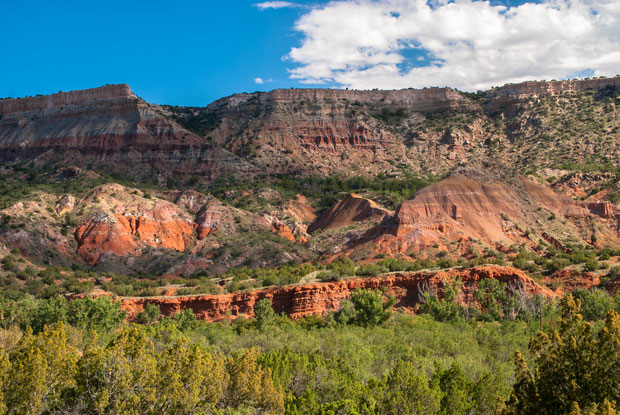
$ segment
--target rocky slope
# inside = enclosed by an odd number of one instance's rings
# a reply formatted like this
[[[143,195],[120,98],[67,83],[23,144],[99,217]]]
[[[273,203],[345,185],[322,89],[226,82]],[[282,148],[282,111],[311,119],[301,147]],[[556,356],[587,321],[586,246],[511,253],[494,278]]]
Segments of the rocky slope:
[[[82,265],[121,273],[186,274],[204,267],[220,272],[230,266],[262,266],[347,255],[364,261],[384,256],[423,256],[441,253],[470,256],[492,249],[515,252],[522,248],[539,252],[545,244],[567,252],[572,245],[620,247],[619,185],[620,171],[620,77],[594,80],[524,83],[471,94],[443,88],[411,89],[395,91],[285,90],[229,96],[200,109],[151,105],[135,96],[126,84],[29,98],[0,100],[0,177],[7,181],[0,184],[1,208],[0,242],[40,265]],[[369,189],[359,188],[361,196],[349,195],[318,217],[313,207],[324,208],[315,192],[305,192],[312,183],[296,180],[303,175],[332,176],[327,181],[362,175],[387,178],[410,177],[416,172],[432,181],[447,177],[425,188],[390,212],[373,203]],[[400,189],[384,188],[384,195],[394,191],[391,208],[405,199]],[[330,202],[355,189],[335,186]],[[104,173],[116,172],[125,185],[100,183],[110,181]],[[30,183],[43,176],[42,186]],[[272,173],[286,173],[279,180]]]
[[[221,269],[242,264],[257,266],[275,265],[292,260],[306,259],[310,254],[298,239],[303,229],[290,229],[282,220],[289,220],[282,212],[276,212],[263,216],[224,205],[213,197],[190,191],[153,194],[115,184],[107,184],[96,188],[82,197],[66,194],[59,197],[48,193],[37,193],[29,201],[20,202],[0,211],[4,221],[0,229],[0,239],[25,256],[42,265],[57,265],[86,264],[98,270],[122,273],[143,272],[158,275],[167,273],[177,275],[211,267]],[[297,203],[290,202],[287,208],[299,208]],[[300,198],[302,206],[307,207]]]
[[[128,85],[110,85],[97,88],[36,97],[0,100],[0,161],[23,165],[27,163],[37,165],[53,162],[125,173],[132,177],[164,183],[171,174],[198,175],[211,179],[223,174],[249,174],[255,170],[252,166],[218,146],[208,142],[183,128],[163,115],[157,106],[149,104],[134,95]]]
[[[371,175],[383,172],[398,175],[411,171],[424,174],[443,174],[461,163],[486,162],[517,165],[521,169],[564,166],[568,164],[611,163],[617,166],[620,161],[620,123],[617,106],[620,88],[620,77],[605,79],[522,83],[469,94],[442,88],[390,91],[306,90],[276,90],[264,93],[240,94],[220,99],[204,108],[164,107],[170,115],[188,128],[212,140],[267,171],[340,176]],[[579,148],[579,154],[573,155],[570,150]]]
[[[554,292],[539,285],[522,271],[508,267],[489,266],[436,272],[396,273],[374,278],[354,278],[332,283],[284,286],[231,294],[141,298],[120,298],[122,306],[128,313],[130,318],[143,310],[148,303],[158,305],[163,315],[173,315],[185,309],[191,309],[198,318],[209,321],[231,320],[242,316],[248,318],[253,317],[255,303],[264,298],[269,298],[276,313],[285,313],[293,319],[318,314],[324,314],[338,309],[342,300],[348,298],[356,289],[385,289],[387,294],[393,295],[396,300],[395,307],[413,311],[419,305],[422,293],[431,289],[441,296],[447,284],[457,281],[462,282],[462,302],[472,301],[473,292],[479,281],[488,278],[492,278],[532,294],[541,294],[548,297],[557,296]]]
[[[354,223],[369,220],[379,221],[388,215],[393,213],[383,208],[373,201],[356,194],[350,193],[346,197],[330,208],[314,221],[308,228],[308,232],[321,229],[329,229],[345,227]]]
[[[259,171],[267,173],[297,173],[308,175],[370,176],[385,173],[399,176],[407,173],[444,174],[460,164],[516,165],[517,169],[538,171],[544,168],[564,169],[567,174],[584,172],[596,164],[603,174],[620,163],[620,120],[618,116],[620,77],[605,79],[521,83],[469,94],[446,88],[409,89],[392,91],[369,91],[310,89],[293,89],[229,96],[202,108],[159,106],[147,103],[135,96],[127,85],[113,85],[46,96],[0,100],[0,160],[42,166],[49,162],[120,172],[162,184],[172,179],[178,187],[186,186],[190,179],[210,181],[219,176],[234,174],[247,178]],[[599,188],[612,186],[615,176],[598,183]],[[586,195],[601,189],[589,188]]]
[[[580,202],[558,195],[550,189],[523,177],[502,177],[488,171],[464,168],[458,170],[451,176],[418,192],[414,198],[401,204],[395,213],[357,239],[350,242],[347,253],[371,252],[393,255],[398,253],[412,255],[426,251],[441,250],[460,255],[490,247],[496,249],[505,250],[514,245],[521,245],[536,250],[542,240],[564,250],[569,241],[590,244],[595,242],[610,246],[620,246],[620,228],[618,224],[620,209],[608,202]]]

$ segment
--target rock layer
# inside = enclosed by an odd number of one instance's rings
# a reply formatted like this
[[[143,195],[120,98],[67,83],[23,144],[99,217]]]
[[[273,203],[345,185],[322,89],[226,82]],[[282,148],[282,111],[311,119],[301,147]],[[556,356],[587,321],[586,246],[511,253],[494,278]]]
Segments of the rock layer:
[[[338,309],[342,300],[347,298],[357,289],[375,289],[385,288],[387,293],[394,295],[396,302],[395,307],[414,310],[420,302],[420,295],[427,289],[435,290],[441,295],[447,283],[457,280],[462,282],[463,297],[459,300],[466,302],[472,300],[472,294],[479,281],[488,278],[496,279],[502,282],[522,289],[530,293],[540,294],[550,297],[556,294],[542,287],[520,270],[508,267],[487,266],[464,269],[458,269],[427,273],[423,272],[411,273],[395,273],[373,278],[354,278],[331,283],[283,286],[252,291],[220,295],[205,295],[170,297],[132,298],[121,298],[121,307],[129,313],[130,318],[145,308],[148,303],[158,305],[163,315],[173,315],[185,309],[191,309],[198,318],[209,321],[218,321],[236,318],[242,316],[250,318],[254,316],[254,306],[260,300],[266,297],[270,300],[275,311],[279,313],[283,312],[293,319],[319,314],[323,314]]]
[[[38,163],[53,162],[66,162],[80,166],[92,165],[104,170],[121,171],[135,177],[146,178],[154,174],[161,176],[162,180],[174,173],[187,175],[198,174],[207,179],[212,179],[223,173],[237,173],[250,174],[255,171],[254,167],[218,146],[210,143],[183,128],[163,115],[157,106],[150,105],[134,95],[127,85],[112,85],[93,89],[60,93],[46,96],[4,100],[0,101],[0,162],[25,162],[34,160]]]
[[[383,253],[418,253],[426,249],[433,248],[464,253],[474,242],[500,249],[518,243],[535,248],[538,240],[543,239],[563,249],[562,241],[568,235],[580,238],[587,244],[592,240],[591,223],[599,223],[597,238],[604,238],[610,245],[619,244],[615,231],[616,211],[612,204],[583,203],[558,195],[551,190],[523,177],[502,179],[486,171],[465,168],[457,171],[454,175],[420,190],[413,199],[406,201],[399,206],[393,216],[350,243],[350,252],[365,245],[371,249]]]

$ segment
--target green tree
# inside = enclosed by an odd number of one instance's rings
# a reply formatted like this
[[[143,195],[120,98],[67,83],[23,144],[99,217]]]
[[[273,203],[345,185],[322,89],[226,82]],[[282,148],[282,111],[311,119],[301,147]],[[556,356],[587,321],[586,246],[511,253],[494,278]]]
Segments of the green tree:
[[[211,355],[195,345],[189,345],[186,337],[181,337],[162,352],[157,358],[157,373],[156,402],[155,413],[170,414],[181,414],[196,413],[201,411],[210,412],[214,409],[222,394],[228,380],[228,376],[224,368],[225,363],[223,359],[217,355]]]
[[[6,393],[6,403],[11,413],[38,414],[47,410],[53,409],[61,405],[63,396],[67,391],[74,387],[74,378],[78,356],[77,349],[70,344],[67,337],[67,326],[61,322],[53,326],[46,326],[42,332],[35,336],[28,329],[23,335],[15,349],[9,356],[11,367],[8,373]]]
[[[410,362],[400,362],[393,368],[384,380],[383,394],[379,404],[380,409],[380,413],[400,415],[401,414],[434,414],[438,413],[440,409],[441,393],[437,387],[431,387],[427,376],[425,372]]]
[[[136,316],[136,321],[141,324],[150,325],[156,323],[161,315],[160,308],[158,305],[147,303],[143,311],[139,312]]]
[[[45,408],[45,380],[47,369],[47,363],[43,354],[36,344],[36,338],[30,330],[26,330],[17,346],[15,351],[8,357],[11,362],[6,391],[6,405],[14,413],[21,413],[29,415],[40,414]]]
[[[611,406],[618,395],[620,388],[620,318],[616,312],[609,311],[604,326],[598,333],[594,333],[591,324],[584,321],[579,313],[581,303],[568,296],[562,301],[560,327],[549,335],[540,333],[530,341],[530,348],[537,369],[532,373],[520,352],[516,354],[516,381],[509,401],[503,414],[564,414],[584,408],[587,413]]]
[[[5,398],[3,391],[7,385],[8,377],[11,366],[8,355],[4,350],[0,350],[0,415],[5,415],[8,409],[6,405]]]
[[[341,323],[346,324],[353,324],[365,327],[380,325],[387,321],[392,316],[392,308],[395,302],[393,296],[388,297],[386,301],[382,292],[369,290],[358,289],[350,295],[350,300],[342,301],[341,308],[336,315],[336,320]]]
[[[278,317],[273,308],[271,302],[268,298],[263,298],[256,303],[254,307],[254,322],[257,328],[262,329],[275,325],[278,321]]]
[[[97,329],[100,330],[109,330],[114,328],[125,319],[126,313],[120,308],[121,304],[120,301],[114,301],[110,298],[106,297],[93,298],[87,295],[86,297],[73,300],[68,304],[67,322],[74,326],[91,330]]]
[[[230,378],[225,397],[225,405],[235,408],[249,407],[254,408],[260,412],[279,413],[284,413],[284,393],[274,385],[271,375],[271,370],[267,368],[263,368],[258,362],[259,352],[257,348],[243,350],[227,360],[226,369]]]
[[[191,330],[195,329],[198,325],[198,320],[192,309],[184,309],[174,317],[175,320],[179,329],[183,331],[187,330]]]
[[[458,320],[464,316],[465,312],[465,307],[458,303],[457,300],[460,293],[460,286],[457,282],[452,284],[446,284],[445,289],[444,298],[440,301],[437,295],[427,290],[422,295],[422,303],[420,309],[422,312],[430,314],[434,319],[441,322]]]

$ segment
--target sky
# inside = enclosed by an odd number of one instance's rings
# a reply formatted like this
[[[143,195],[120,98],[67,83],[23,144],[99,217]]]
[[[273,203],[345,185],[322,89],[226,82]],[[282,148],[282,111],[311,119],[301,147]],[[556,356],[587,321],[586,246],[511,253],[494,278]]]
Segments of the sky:
[[[620,0],[492,0],[359,0],[313,1],[178,0],[174,2],[154,0],[65,1],[4,1],[0,18],[0,35],[3,40],[0,67],[0,97],[16,97],[95,87],[109,83],[128,83],[138,96],[159,104],[203,106],[221,97],[240,92],[266,91],[277,88],[312,88],[391,89],[447,86],[470,91],[521,81],[616,75],[620,72]]]

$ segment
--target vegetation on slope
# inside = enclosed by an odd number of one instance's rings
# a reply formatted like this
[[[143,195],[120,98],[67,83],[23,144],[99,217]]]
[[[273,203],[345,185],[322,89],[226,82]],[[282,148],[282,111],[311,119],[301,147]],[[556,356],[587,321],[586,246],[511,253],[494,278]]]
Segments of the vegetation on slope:
[[[256,319],[225,323],[201,323],[188,311],[171,318],[158,318],[158,309],[149,309],[138,317],[139,325],[122,323],[123,312],[107,298],[75,300],[40,300],[27,307],[4,300],[0,303],[0,413],[119,413],[334,414],[387,414],[410,413],[443,414],[550,414],[589,413],[612,414],[618,383],[620,320],[613,309],[587,323],[579,313],[580,302],[567,297],[559,304],[544,301],[542,319],[524,314],[517,318],[503,313],[494,318],[465,320],[465,314],[455,313],[451,319],[441,322],[434,313],[412,316],[387,312],[389,305],[379,292],[359,291],[337,312],[325,317],[309,317],[295,322],[274,313],[267,299],[256,304]],[[447,298],[436,303],[447,309],[459,308],[457,303]],[[541,323],[546,333],[534,334]],[[592,307],[589,296],[583,304]],[[620,308],[617,296],[614,308]]]

